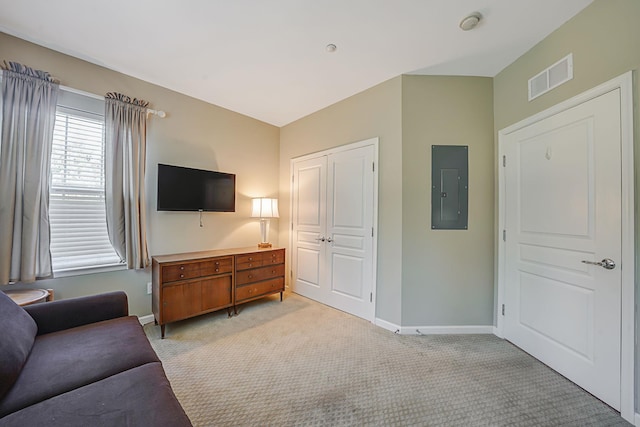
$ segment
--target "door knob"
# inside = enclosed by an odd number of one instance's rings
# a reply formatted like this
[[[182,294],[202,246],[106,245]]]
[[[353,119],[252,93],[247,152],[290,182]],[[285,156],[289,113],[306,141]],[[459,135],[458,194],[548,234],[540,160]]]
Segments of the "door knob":
[[[324,236],[322,237],[317,238],[314,240],[324,242],[326,240]]]
[[[580,262],[587,264],[600,266],[608,270],[613,270],[616,266],[615,262],[608,258],[606,258],[599,262],[596,262],[584,260]]]
[[[332,238],[327,238],[326,241],[330,243],[334,241],[333,240]]]

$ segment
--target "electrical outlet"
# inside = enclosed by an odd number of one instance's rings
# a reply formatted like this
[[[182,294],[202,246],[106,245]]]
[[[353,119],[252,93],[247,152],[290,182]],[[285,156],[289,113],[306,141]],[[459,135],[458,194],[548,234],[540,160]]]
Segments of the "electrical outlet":
[[[152,282],[148,282],[147,285],[147,294],[151,294],[152,292]]]

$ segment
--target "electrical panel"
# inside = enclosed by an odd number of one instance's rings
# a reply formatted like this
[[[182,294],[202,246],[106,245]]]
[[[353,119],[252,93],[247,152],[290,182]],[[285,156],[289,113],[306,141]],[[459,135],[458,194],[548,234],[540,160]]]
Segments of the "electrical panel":
[[[431,229],[460,229],[464,230],[468,228],[468,146],[438,145],[432,145],[432,190]]]

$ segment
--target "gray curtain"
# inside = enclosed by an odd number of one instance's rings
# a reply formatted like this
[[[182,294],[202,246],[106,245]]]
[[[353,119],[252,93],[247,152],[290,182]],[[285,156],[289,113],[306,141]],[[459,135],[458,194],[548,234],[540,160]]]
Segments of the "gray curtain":
[[[49,181],[52,140],[59,85],[48,73],[11,62],[2,66],[2,109],[0,143],[0,285],[12,282],[32,282],[40,278],[50,277],[52,273],[50,246],[49,203]]]
[[[144,268],[149,265],[149,259],[146,236],[145,193],[146,129],[146,118],[147,102],[116,93],[108,93],[105,98],[106,143],[105,148],[105,173],[106,213],[108,234],[114,249],[129,268]]]

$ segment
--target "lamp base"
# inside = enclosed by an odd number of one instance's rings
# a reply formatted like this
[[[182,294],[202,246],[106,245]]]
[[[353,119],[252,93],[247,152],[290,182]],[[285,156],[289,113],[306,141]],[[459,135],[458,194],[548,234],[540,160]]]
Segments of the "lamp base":
[[[272,246],[272,244],[270,243],[258,243],[258,248],[271,248]]]

